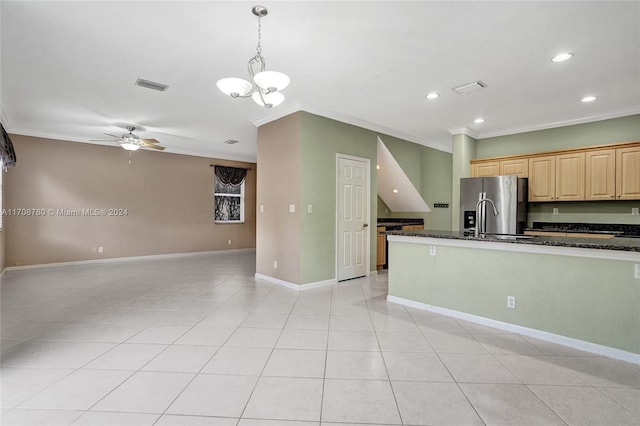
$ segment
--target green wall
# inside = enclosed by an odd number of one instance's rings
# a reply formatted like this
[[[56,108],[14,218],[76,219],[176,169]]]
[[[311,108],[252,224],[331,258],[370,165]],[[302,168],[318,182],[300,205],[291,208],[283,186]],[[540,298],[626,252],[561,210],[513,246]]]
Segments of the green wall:
[[[386,207],[377,196],[377,182],[375,170],[377,159],[377,137],[381,138],[419,192],[430,206],[435,202],[448,202],[450,196],[451,154],[362,128],[305,112],[301,112],[301,142],[300,245],[300,283],[308,283],[326,280],[334,277],[336,257],[336,215],[336,153],[371,159],[371,185],[370,190],[371,204],[370,219],[372,225],[377,222],[378,212]],[[388,217],[425,217],[425,223],[431,222],[432,229],[450,229],[450,219],[445,213],[449,209],[438,209],[446,211],[432,214],[427,217],[413,213],[392,213]],[[376,227],[370,226],[370,269],[376,269]],[[313,204],[313,214],[306,214],[307,204]]]
[[[640,141],[640,114],[630,116],[587,123],[510,135],[478,140],[476,151],[477,158],[482,158],[512,155],[526,154],[544,151],[549,151],[623,142]]]
[[[573,338],[635,353],[640,353],[640,287],[633,277],[635,262],[559,255],[500,251],[464,247],[436,246],[436,256],[429,256],[425,244],[390,242],[389,253],[392,266],[389,271],[389,295],[426,304]],[[507,309],[506,296],[516,296],[516,309]]]
[[[300,284],[329,280],[335,277],[336,245],[336,154],[346,154],[371,159],[372,172],[375,168],[377,153],[377,133],[368,130],[308,113],[301,114],[301,186],[300,201],[301,211],[300,220],[301,224],[300,235]],[[376,173],[371,173],[370,197],[372,201],[370,217],[371,223],[375,224],[377,220],[377,207],[376,202],[377,186]],[[375,269],[376,263],[376,253],[375,226],[370,226],[370,257],[371,267]],[[313,204],[313,214],[307,214],[305,208],[309,204]]]
[[[470,160],[476,158],[477,141],[466,134],[459,133],[452,136],[453,153],[452,162],[452,173],[451,177],[452,193],[451,198],[452,200],[450,212],[451,216],[451,230],[457,231],[459,227],[460,185],[460,178],[470,176]]]

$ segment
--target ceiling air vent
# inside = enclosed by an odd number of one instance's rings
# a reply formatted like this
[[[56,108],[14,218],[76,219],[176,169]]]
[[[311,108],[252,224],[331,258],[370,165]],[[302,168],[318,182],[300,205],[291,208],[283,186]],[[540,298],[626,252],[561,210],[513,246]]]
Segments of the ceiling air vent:
[[[164,84],[151,81],[139,78],[135,81],[135,85],[145,88],[163,92],[167,90],[169,86]]]
[[[231,145],[236,144],[240,141],[237,140],[229,139],[223,142],[226,144],[230,144]]]
[[[459,86],[452,89],[455,92],[459,94],[467,94],[481,89],[487,87],[487,85],[481,81],[476,81],[471,83],[470,83]]]

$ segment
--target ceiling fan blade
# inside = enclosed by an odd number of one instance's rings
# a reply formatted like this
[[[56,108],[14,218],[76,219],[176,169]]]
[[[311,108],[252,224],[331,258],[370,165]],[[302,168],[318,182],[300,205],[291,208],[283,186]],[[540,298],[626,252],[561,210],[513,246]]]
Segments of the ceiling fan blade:
[[[121,139],[121,136],[117,136],[112,134],[104,133],[105,135],[113,137],[119,139]]]
[[[144,144],[155,144],[159,143],[159,141],[155,139],[140,139],[140,141]]]
[[[114,139],[110,139],[108,140],[88,140],[90,141],[107,142],[118,142],[113,140]]]
[[[149,148],[159,150],[164,150],[165,148],[164,146],[148,144],[149,145],[146,144],[142,145],[142,148]]]

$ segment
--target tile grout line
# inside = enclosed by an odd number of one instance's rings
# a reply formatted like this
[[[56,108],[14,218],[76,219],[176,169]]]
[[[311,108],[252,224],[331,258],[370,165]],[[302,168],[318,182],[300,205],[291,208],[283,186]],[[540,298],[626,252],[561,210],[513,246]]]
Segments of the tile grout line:
[[[440,356],[440,353],[433,347],[421,328],[418,325],[413,315],[412,316],[405,306],[404,309],[405,309],[423,337],[431,347],[433,350],[435,355],[451,377],[457,388],[462,394],[469,405],[473,410],[482,423],[486,426],[488,424],[485,420],[480,414],[478,410],[474,404],[470,400],[466,393],[464,392],[456,378],[452,373],[449,368]]]
[[[238,425],[243,418],[243,416],[260,381],[263,376],[264,371],[270,360],[284,331],[286,324],[289,320],[297,302],[300,297],[300,292],[298,292],[296,296],[295,301],[291,307],[287,315],[287,318],[281,328],[277,338],[263,366],[261,371],[258,376],[255,384],[238,418],[236,425]],[[267,294],[262,300],[263,300],[270,294],[274,291],[276,285],[272,285],[271,289]],[[251,312],[255,312],[255,308],[254,310]]]
[[[397,399],[395,390],[392,383],[389,373],[386,361],[380,343],[378,335],[378,331],[375,326],[371,312],[368,299],[366,296],[363,286],[365,283],[364,281],[360,284],[360,288],[362,295],[363,299],[367,308],[368,316],[372,326],[378,347],[380,355],[384,366],[388,381],[393,397],[396,409],[400,420],[400,424],[405,424],[403,420],[402,416]],[[371,279],[375,279],[377,282],[377,274],[375,278],[368,278]]]

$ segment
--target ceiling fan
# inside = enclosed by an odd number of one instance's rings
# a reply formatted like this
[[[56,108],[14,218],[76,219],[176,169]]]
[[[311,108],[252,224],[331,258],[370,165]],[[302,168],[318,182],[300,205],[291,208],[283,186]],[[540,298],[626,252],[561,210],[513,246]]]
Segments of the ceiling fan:
[[[124,128],[130,133],[117,136],[109,133],[105,133],[105,135],[118,139],[121,146],[124,150],[134,151],[140,148],[149,148],[159,150],[164,150],[165,147],[157,144],[160,142],[155,139],[142,139],[138,136],[132,133],[136,128],[136,127],[128,125]],[[107,140],[91,140],[94,141],[114,141],[111,139]]]

